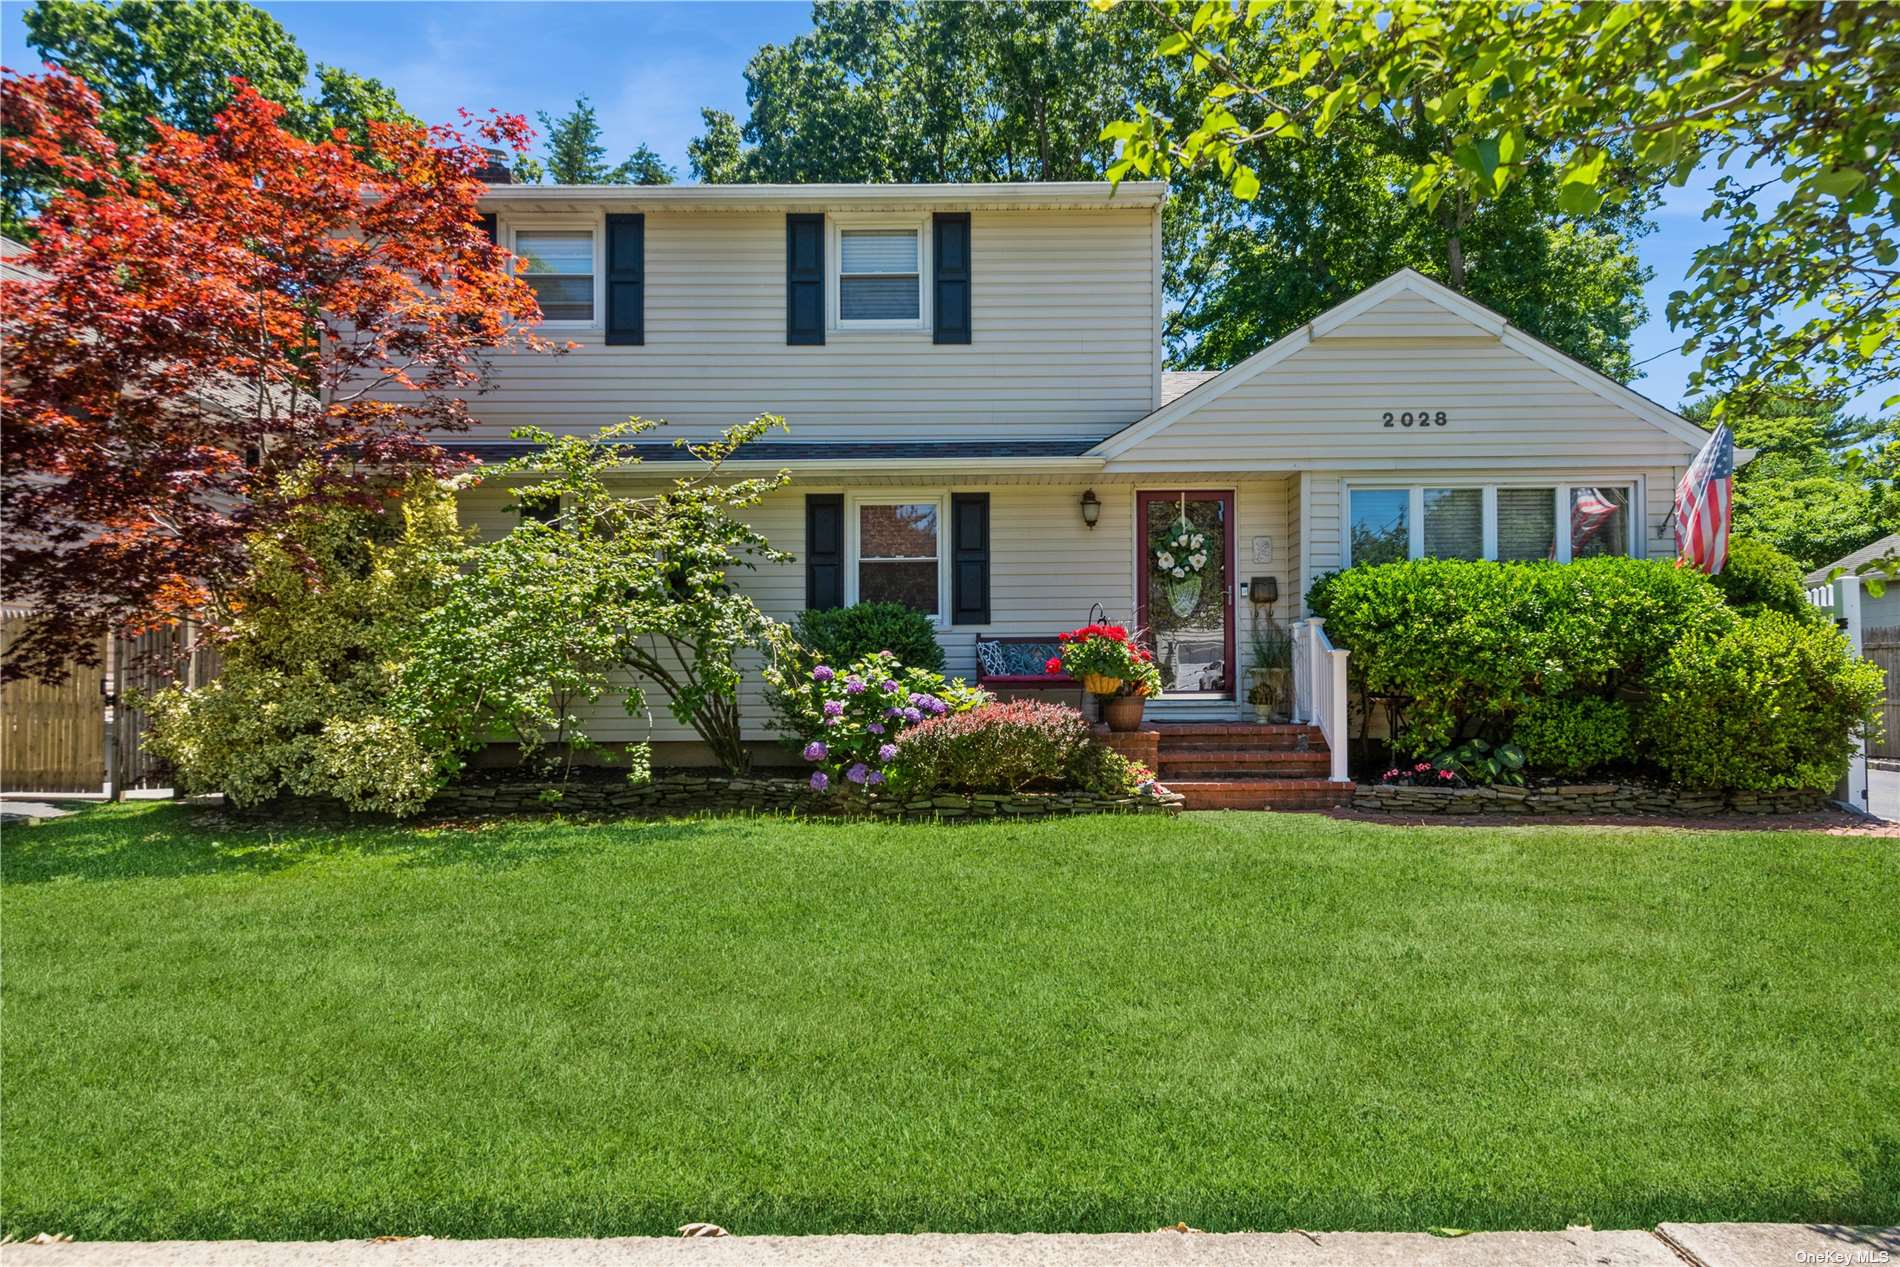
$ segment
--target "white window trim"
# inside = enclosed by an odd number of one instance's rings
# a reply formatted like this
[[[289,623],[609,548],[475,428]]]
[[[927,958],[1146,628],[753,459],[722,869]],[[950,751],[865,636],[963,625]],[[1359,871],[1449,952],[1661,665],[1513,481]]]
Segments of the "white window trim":
[[[593,317],[585,321],[543,319],[538,328],[557,330],[605,330],[605,301],[604,212],[593,215],[541,215],[498,218],[499,234],[510,253],[516,255],[516,235],[521,231],[589,231],[592,236]]]
[[[862,561],[860,549],[860,507],[871,505],[934,504],[937,509],[937,543],[938,611],[929,617],[937,628],[947,628],[949,623],[950,585],[950,569],[947,563],[946,536],[948,529],[948,494],[943,490],[880,490],[848,494],[846,500],[847,509],[844,592],[846,606],[859,602],[859,568]]]
[[[1627,492],[1627,557],[1648,558],[1642,526],[1645,520],[1644,485],[1640,477],[1606,475],[1601,477],[1571,476],[1562,481],[1533,477],[1496,480],[1449,479],[1421,483],[1387,480],[1343,481],[1339,523],[1341,567],[1351,567],[1352,514],[1351,499],[1353,491],[1408,490],[1408,559],[1424,558],[1424,490],[1477,488],[1482,491],[1482,559],[1493,562],[1497,559],[1498,493],[1499,488],[1553,488],[1556,531],[1556,563],[1572,562],[1570,493],[1575,487],[1617,487]]]
[[[930,218],[904,215],[827,216],[827,322],[829,330],[839,333],[912,333],[930,330],[932,317],[930,301],[932,291]],[[918,243],[918,318],[914,320],[844,320],[841,315],[842,277],[842,234],[847,229],[915,229]]]

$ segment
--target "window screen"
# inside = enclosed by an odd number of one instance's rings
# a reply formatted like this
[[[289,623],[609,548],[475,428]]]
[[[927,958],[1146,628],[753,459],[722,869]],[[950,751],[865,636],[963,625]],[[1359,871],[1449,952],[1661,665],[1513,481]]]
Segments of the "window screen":
[[[1497,490],[1497,557],[1503,561],[1533,561],[1554,559],[1556,555],[1556,496],[1554,488],[1505,488]]]
[[[1426,488],[1423,494],[1423,553],[1430,557],[1475,560],[1483,557],[1483,490],[1479,488],[1440,489]]]

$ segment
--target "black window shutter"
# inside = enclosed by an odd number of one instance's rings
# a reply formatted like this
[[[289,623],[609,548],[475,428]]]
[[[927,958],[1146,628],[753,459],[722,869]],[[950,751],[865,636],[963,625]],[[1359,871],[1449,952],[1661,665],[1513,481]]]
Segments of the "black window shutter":
[[[991,619],[990,596],[990,499],[987,493],[952,493],[952,625],[989,624]]]
[[[801,213],[787,215],[787,345],[821,345],[825,343],[825,223],[824,214]]]
[[[498,216],[494,213],[487,213],[479,216],[483,231],[491,243],[498,242]]]
[[[844,496],[840,494],[807,494],[806,499],[806,609],[838,608],[844,606]]]
[[[971,302],[970,214],[966,213],[936,213],[933,217],[934,344],[970,344],[972,332]]]
[[[606,280],[607,314],[605,342],[609,345],[644,345],[644,214],[616,214],[606,215]]]

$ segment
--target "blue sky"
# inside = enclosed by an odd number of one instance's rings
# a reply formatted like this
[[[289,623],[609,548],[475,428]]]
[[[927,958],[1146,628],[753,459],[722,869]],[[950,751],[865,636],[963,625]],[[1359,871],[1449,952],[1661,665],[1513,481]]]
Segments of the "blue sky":
[[[700,131],[700,107],[723,108],[743,120],[746,114],[743,66],[762,43],[784,41],[809,28],[809,5],[800,0],[777,3],[416,3],[405,0],[276,0],[263,4],[296,38],[313,61],[336,64],[390,83],[407,107],[430,123],[451,120],[459,106],[559,115],[584,91],[596,104],[610,157],[616,160],[644,141],[685,174],[685,144]],[[1707,188],[1699,183],[1670,192],[1658,216],[1658,231],[1640,242],[1639,253],[1656,275],[1647,292],[1650,318],[1634,338],[1634,358],[1648,361],[1635,388],[1667,406],[1679,403],[1691,364],[1676,351],[1681,339],[1669,331],[1662,315],[1669,291],[1681,285],[1693,251],[1710,237],[1700,218]],[[0,52],[11,67],[34,65],[22,39],[21,5],[8,0],[0,30]]]

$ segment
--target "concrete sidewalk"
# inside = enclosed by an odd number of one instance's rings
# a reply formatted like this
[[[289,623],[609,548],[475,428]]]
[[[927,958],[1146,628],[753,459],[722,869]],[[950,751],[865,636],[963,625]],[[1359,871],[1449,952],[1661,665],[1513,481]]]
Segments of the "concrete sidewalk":
[[[1102,1235],[942,1235],[501,1240],[459,1241],[419,1239],[315,1243],[201,1242],[25,1244],[5,1246],[5,1263],[57,1267],[476,1267],[811,1267],[829,1263],[858,1267],[1243,1267],[1685,1267],[1772,1267],[1900,1263],[1900,1229],[1766,1224],[1666,1224],[1648,1231],[1487,1232],[1458,1237],[1364,1233],[1155,1233]]]

